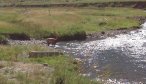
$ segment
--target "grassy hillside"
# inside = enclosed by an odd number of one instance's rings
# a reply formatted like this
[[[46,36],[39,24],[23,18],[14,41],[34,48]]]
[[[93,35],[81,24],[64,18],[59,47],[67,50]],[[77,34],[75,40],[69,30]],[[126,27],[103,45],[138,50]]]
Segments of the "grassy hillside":
[[[72,36],[76,34],[80,33],[84,31],[87,33],[94,32],[98,32],[112,30],[123,28],[130,28],[134,26],[139,26],[139,21],[132,18],[135,17],[146,16],[146,13],[142,10],[138,9],[126,8],[81,8],[0,8],[0,34],[5,33],[23,33],[33,38],[41,38],[50,36],[53,34],[57,35],[61,37],[68,36]]]

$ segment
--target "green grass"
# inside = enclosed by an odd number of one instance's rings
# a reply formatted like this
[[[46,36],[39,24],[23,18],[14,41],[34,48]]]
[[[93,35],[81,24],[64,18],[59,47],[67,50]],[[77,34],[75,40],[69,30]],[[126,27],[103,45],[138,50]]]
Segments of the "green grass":
[[[55,73],[53,75],[51,82],[51,84],[60,84],[61,80],[63,83],[64,84],[98,84],[98,82],[92,81],[91,82],[88,78],[80,76],[78,70],[79,67],[75,64],[73,64],[73,60],[69,57],[68,57],[58,56],[60,57],[45,58],[32,59],[31,62],[32,60],[39,63],[46,63],[52,66],[55,66]]]
[[[54,68],[55,70],[51,75],[46,73],[47,72],[40,72],[36,70],[35,72],[31,74],[27,73],[17,72],[19,73],[15,73],[12,71],[8,70],[7,69],[6,74],[10,74],[12,76],[14,75],[16,82],[10,80],[8,79],[10,78],[0,74],[0,83],[5,84],[39,84],[60,84],[60,82],[60,81],[64,81],[61,84],[98,84],[98,82],[92,81],[85,77],[80,76],[79,73],[79,64],[75,64],[73,63],[74,61],[71,57],[65,56],[55,56],[51,57],[37,58],[25,58],[21,56],[24,56],[24,52],[26,54],[28,54],[29,51],[34,50],[48,50],[47,47],[45,48],[41,46],[35,46],[37,45],[31,46],[4,46],[0,45],[0,61],[6,61],[10,62],[10,66],[14,64],[11,62],[17,62],[32,63],[37,64],[35,63],[44,64],[48,64],[49,66]],[[0,65],[1,67],[5,67],[4,65]],[[51,80],[49,79],[50,77],[51,79]],[[50,82],[47,82],[48,81]]]
[[[122,28],[130,28],[134,26],[139,26],[140,24],[140,22],[132,18],[127,18],[129,17],[146,16],[146,14],[143,10],[139,9],[127,8],[0,8],[0,33],[24,33],[33,38],[41,38],[51,36],[52,34],[56,34],[61,37],[68,35],[69,36],[70,34],[75,35],[79,33],[80,32],[98,32],[112,30]]]

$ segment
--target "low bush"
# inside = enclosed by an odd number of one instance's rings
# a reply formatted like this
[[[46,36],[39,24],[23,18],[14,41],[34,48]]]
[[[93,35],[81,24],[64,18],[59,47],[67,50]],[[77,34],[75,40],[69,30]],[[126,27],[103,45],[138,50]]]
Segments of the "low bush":
[[[9,38],[15,40],[30,40],[30,36],[26,35],[28,34],[22,33],[11,33],[13,34],[9,34]]]
[[[8,42],[6,37],[2,35],[0,35],[0,44],[7,44]]]

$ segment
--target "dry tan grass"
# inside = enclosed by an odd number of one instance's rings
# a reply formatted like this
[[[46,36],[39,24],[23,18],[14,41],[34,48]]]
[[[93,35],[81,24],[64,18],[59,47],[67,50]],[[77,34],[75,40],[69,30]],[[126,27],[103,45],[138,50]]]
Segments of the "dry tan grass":
[[[20,84],[24,83],[22,84],[27,83],[25,82],[36,84],[34,83],[41,84],[39,83],[43,84],[40,82],[44,81],[44,84],[48,84],[50,81],[52,73],[54,70],[55,69],[48,67],[50,66],[45,66],[41,64],[24,63],[20,62],[14,62],[0,61],[0,66],[2,65],[2,67],[0,67],[0,73],[1,78],[0,79],[2,79],[2,78],[6,80],[7,81],[11,81],[12,79],[15,84]],[[2,83],[1,81],[3,80],[0,80],[0,83]],[[10,84],[12,83],[7,83]]]
[[[12,24],[7,22],[1,21],[0,22],[0,28],[4,28],[8,27],[10,28],[15,25]]]
[[[35,71],[36,71],[40,72],[38,71],[42,72],[40,71],[44,72],[48,72],[48,73],[53,71],[53,69],[48,66],[44,66],[43,64],[36,64],[30,63],[16,62],[12,62],[0,61],[0,65],[3,65],[3,68],[0,69],[1,73],[2,72],[8,69],[11,70],[15,70],[13,71],[17,73],[18,72],[28,73],[31,74],[31,73],[35,73]]]
[[[81,17],[79,16],[78,15],[77,11],[68,11],[64,9],[55,8],[51,9],[43,8],[45,9],[41,8],[43,9],[37,9],[33,8],[35,9],[31,9],[29,10],[28,8],[28,12],[30,12],[23,16],[27,17],[22,21],[27,22],[29,22],[41,25],[44,29],[44,27],[51,28],[58,28],[63,26],[61,25],[72,24],[72,22],[78,22]]]

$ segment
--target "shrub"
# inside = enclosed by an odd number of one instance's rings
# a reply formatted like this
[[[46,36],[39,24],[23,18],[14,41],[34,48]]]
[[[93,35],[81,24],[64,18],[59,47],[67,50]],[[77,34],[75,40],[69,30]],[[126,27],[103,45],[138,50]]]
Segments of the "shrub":
[[[7,39],[4,35],[0,35],[0,44],[7,44],[8,43]]]
[[[30,40],[30,36],[26,35],[28,34],[22,33],[11,33],[13,34],[9,34],[9,38],[15,40]]]

